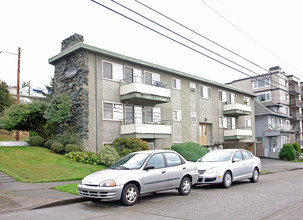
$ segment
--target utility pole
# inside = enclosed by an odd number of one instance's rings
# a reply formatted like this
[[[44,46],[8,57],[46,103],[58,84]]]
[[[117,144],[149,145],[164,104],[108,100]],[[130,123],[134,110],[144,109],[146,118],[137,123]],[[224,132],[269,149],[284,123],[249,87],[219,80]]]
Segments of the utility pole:
[[[18,51],[18,60],[17,75],[17,103],[21,102],[20,101],[20,63],[21,53],[21,49],[19,46]],[[16,130],[16,141],[19,141],[19,130]]]

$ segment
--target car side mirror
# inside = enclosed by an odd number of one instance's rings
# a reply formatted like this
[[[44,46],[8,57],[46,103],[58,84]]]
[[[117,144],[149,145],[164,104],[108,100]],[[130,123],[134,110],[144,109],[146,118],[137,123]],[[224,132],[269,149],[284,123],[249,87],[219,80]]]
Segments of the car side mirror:
[[[143,169],[145,170],[154,169],[156,167],[152,166],[147,166]]]
[[[234,157],[233,162],[239,162],[241,160],[239,158],[235,158]]]

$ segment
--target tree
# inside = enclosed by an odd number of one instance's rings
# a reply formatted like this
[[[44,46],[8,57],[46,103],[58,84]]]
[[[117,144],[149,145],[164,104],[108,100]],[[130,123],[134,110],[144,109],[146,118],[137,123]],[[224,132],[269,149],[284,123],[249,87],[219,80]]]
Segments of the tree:
[[[47,107],[46,103],[39,101],[35,101],[30,103],[20,103],[12,106],[5,111],[3,116],[0,119],[0,128],[6,130],[16,130],[27,131],[31,130],[34,131],[44,138],[48,137],[50,135],[45,131],[44,127],[47,121],[44,117],[44,112]]]
[[[3,112],[4,109],[10,106],[14,103],[14,101],[10,93],[9,94],[8,86],[5,82],[1,82],[0,85],[0,113]]]
[[[53,98],[51,102],[48,103],[44,101],[36,101],[29,103],[20,103],[12,106],[5,111],[3,116],[0,119],[0,129],[11,130],[18,130],[27,131],[31,130],[37,132],[40,137],[47,138],[52,135],[49,129],[46,129],[52,125],[59,125],[65,123],[70,116],[70,108],[71,102],[68,96],[60,95]]]

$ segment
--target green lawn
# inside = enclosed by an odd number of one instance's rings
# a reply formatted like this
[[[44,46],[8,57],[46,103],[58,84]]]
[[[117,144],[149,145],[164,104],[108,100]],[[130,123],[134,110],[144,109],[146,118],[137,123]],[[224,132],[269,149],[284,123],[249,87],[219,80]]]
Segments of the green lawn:
[[[79,195],[77,188],[78,183],[74,183],[76,184],[69,184],[55,187],[55,189],[61,191],[77,195]]]
[[[9,175],[15,179],[19,181],[26,182],[50,182],[59,181],[80,180],[87,175],[97,171],[105,169],[107,167],[100,165],[92,165],[75,162],[66,158],[62,155],[52,153],[49,149],[38,147],[34,147],[23,146],[19,147],[0,147],[0,171],[1,171]]]

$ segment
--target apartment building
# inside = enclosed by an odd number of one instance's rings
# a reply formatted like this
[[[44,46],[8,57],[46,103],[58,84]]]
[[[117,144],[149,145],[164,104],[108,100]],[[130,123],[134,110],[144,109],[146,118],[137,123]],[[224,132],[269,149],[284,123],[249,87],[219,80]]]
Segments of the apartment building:
[[[275,144],[282,147],[284,143],[291,143],[296,142],[302,146],[302,103],[301,94],[300,79],[292,75],[286,75],[278,65],[269,69],[268,73],[253,77],[236,80],[226,84],[238,88],[246,89],[251,92],[255,93],[258,97],[254,98],[266,107],[275,108],[275,112],[280,114],[281,117],[286,118],[283,116],[289,116],[284,125],[281,129],[282,129],[291,135],[286,135],[285,138],[279,138],[279,143]],[[259,132],[256,138],[259,139],[255,142],[260,143],[261,138],[265,140],[268,133],[268,127],[270,124],[271,120],[268,121],[264,119],[264,121],[257,120],[257,116],[256,114],[256,130],[262,128],[262,132]],[[273,149],[268,141],[263,142],[264,149]],[[269,125],[265,126],[265,121]],[[288,128],[288,122],[290,125]]]
[[[137,137],[147,141],[151,149],[160,149],[170,147],[175,143],[188,142],[195,142],[210,148],[222,147],[227,148],[245,148],[253,152],[255,140],[254,99],[255,95],[250,92],[215,82],[196,76],[98,48],[83,43],[83,37],[76,34],[62,41],[62,52],[49,60],[50,64],[54,65],[55,69],[54,81],[55,93],[65,93],[71,96],[73,103],[71,110],[72,116],[70,123],[82,136],[85,150],[94,152],[98,152],[103,145],[112,143],[118,137]]]

